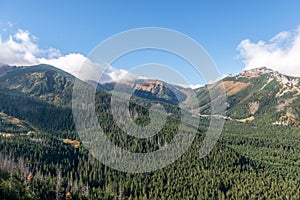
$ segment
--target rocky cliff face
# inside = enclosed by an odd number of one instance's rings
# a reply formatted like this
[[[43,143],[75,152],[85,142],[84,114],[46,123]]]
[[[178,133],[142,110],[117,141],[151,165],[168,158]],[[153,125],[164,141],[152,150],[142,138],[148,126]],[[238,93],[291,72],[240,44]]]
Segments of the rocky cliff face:
[[[177,104],[185,101],[187,98],[189,90],[175,85],[169,84],[160,80],[140,79],[136,79],[138,80],[123,82],[116,83],[112,82],[113,83],[98,84],[98,89],[110,92],[111,91],[115,89],[119,92],[129,93],[133,92],[133,95],[151,100],[161,101],[172,104]]]

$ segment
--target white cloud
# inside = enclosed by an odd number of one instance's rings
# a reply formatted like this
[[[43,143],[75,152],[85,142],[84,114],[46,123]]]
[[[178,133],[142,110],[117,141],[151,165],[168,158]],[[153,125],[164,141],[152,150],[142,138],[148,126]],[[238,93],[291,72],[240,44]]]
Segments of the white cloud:
[[[100,75],[106,67],[104,64],[101,66],[92,62],[86,57],[79,53],[71,53],[66,55],[62,55],[60,51],[54,48],[44,49],[39,48],[37,44],[36,45],[37,38],[31,35],[29,31],[19,29],[17,33],[8,37],[8,39],[3,41],[0,34],[0,63],[5,64],[17,66],[26,66],[40,64],[47,64],[52,65],[65,71],[83,80],[93,80],[98,81]],[[128,77],[134,77],[129,75],[128,71],[121,69],[116,69],[110,66],[109,67],[105,74],[102,76],[101,81],[109,82],[110,81],[118,81],[125,77],[125,75]],[[84,69],[81,68],[84,64]]]
[[[91,69],[87,70],[85,70],[85,73],[81,71],[81,68],[83,64],[87,61],[87,58],[81,54],[77,53],[72,53],[64,56],[60,56],[55,58],[40,58],[38,59],[39,63],[48,64],[54,66],[63,70],[83,80],[95,80],[98,78],[93,76],[93,73],[86,73],[86,71],[91,71]],[[93,65],[92,61],[88,64]]]
[[[238,46],[239,56],[243,61],[246,70],[249,69],[266,66],[267,67],[285,74],[293,76],[300,76],[300,25],[296,30],[290,31],[284,31],[279,33],[272,38],[268,41],[251,42],[249,39],[243,40]]]
[[[109,66],[107,71],[106,72],[107,74],[110,78],[111,79],[118,82],[121,81],[125,81],[129,80],[133,81],[140,78],[147,78],[139,75],[136,75],[126,70],[122,69],[116,69],[111,66]]]
[[[62,56],[60,51],[54,48],[50,48],[47,50],[48,58],[48,59],[52,59],[57,58]]]
[[[4,63],[12,65],[28,65],[33,63],[37,63],[37,60],[36,56],[39,52],[37,45],[33,42],[29,32],[19,29],[18,33],[12,36],[11,34],[8,39],[8,40],[4,41],[0,40],[0,59],[1,63]]]
[[[177,85],[184,88],[189,89],[195,89],[205,86],[202,84],[175,84]]]

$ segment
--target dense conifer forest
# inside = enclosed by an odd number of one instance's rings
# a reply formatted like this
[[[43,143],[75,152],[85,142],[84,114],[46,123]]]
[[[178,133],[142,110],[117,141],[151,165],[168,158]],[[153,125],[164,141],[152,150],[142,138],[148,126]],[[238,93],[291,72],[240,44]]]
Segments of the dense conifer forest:
[[[191,146],[177,161],[166,167],[153,172],[136,174],[122,172],[109,168],[90,155],[88,151],[82,143],[74,125],[70,104],[72,81],[72,77],[59,71],[55,73],[48,73],[44,76],[38,76],[35,68],[27,68],[26,75],[27,79],[17,78],[25,74],[14,72],[9,74],[21,82],[10,88],[13,83],[9,83],[5,77],[0,78],[3,83],[0,88],[0,155],[0,200],[75,199],[113,199],[151,199],[155,200],[168,199],[300,199],[300,133],[298,123],[291,123],[284,125],[271,123],[273,119],[278,119],[283,112],[270,114],[268,107],[264,107],[256,114],[250,114],[246,115],[243,109],[249,102],[232,105],[229,109],[232,119],[227,119],[221,136],[215,148],[204,158],[199,158],[199,150],[209,124],[209,118],[201,118],[199,126],[195,127],[188,124],[183,124],[186,135],[193,129],[197,130],[196,136]],[[135,138],[122,131],[114,121],[111,113],[109,92],[98,90],[96,96],[96,111],[99,123],[103,128],[107,137],[115,144],[132,152],[152,152],[169,143],[177,132],[180,121],[179,116],[181,111],[176,105],[165,102],[160,102],[170,114],[162,130],[155,136],[144,139]],[[149,107],[159,99],[155,98],[145,99],[138,97],[132,97],[130,105],[130,112],[137,124],[143,126],[149,124]],[[240,102],[242,97],[248,93],[243,90],[229,97],[230,102]],[[242,121],[232,120],[239,115],[245,117],[254,116],[256,120]],[[207,96],[204,88],[198,90],[199,97],[204,103]],[[269,104],[266,99],[260,103],[268,106],[276,103],[271,97]],[[270,94],[266,92],[250,98],[261,98]],[[299,101],[294,101],[290,106],[296,109]],[[41,68],[43,73],[50,70]],[[229,82],[234,78],[228,78]]]

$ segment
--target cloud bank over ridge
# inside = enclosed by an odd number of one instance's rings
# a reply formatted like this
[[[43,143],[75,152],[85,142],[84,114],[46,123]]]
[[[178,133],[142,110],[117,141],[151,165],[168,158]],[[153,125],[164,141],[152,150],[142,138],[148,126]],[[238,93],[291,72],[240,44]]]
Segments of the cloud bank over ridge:
[[[245,66],[245,70],[265,66],[272,69],[280,72],[287,75],[294,76],[300,76],[300,25],[297,29],[290,31],[283,31],[279,33],[272,38],[267,41],[258,41],[257,43],[253,42],[248,39],[241,41],[237,48],[239,52],[239,57],[242,59]]]
[[[83,55],[79,53],[71,53],[66,55],[62,55],[60,51],[54,48],[44,49],[39,48],[36,42],[37,38],[29,33],[31,32],[26,30],[18,29],[17,33],[13,35],[9,35],[8,39],[4,40],[3,41],[0,34],[0,64],[6,64],[16,66],[26,66],[40,64],[47,64],[52,65],[65,71],[81,79],[86,80],[98,80],[99,77],[95,77],[95,74],[93,74],[92,68],[89,68],[86,73],[82,73],[81,68],[84,63],[86,67],[99,67],[99,65],[91,62],[88,58]],[[101,80],[104,81],[116,81],[121,80],[124,76],[128,74],[128,71],[121,69],[116,69],[110,66]],[[103,68],[105,67],[103,64]]]

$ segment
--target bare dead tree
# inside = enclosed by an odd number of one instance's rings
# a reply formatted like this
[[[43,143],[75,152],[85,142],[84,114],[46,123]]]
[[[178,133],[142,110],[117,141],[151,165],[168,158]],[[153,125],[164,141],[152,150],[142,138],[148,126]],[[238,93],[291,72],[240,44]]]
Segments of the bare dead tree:
[[[61,185],[62,184],[61,181],[62,183],[61,179],[62,179],[61,174],[61,170],[60,166],[57,170],[57,176],[56,191],[56,200],[59,200],[60,199],[60,195]]]

